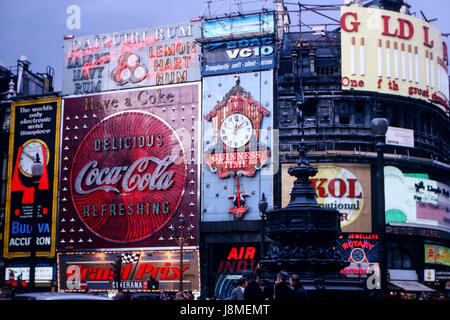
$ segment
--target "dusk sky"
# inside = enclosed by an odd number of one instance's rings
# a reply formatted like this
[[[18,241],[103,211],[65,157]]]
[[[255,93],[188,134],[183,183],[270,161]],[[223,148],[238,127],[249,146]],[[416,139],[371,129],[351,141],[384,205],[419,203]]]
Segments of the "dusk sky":
[[[149,27],[188,22],[190,18],[205,14],[205,0],[129,0],[125,1],[109,0],[1,0],[0,5],[0,38],[0,64],[7,67],[16,65],[19,58],[24,55],[31,63],[31,71],[36,72],[45,72],[47,65],[55,69],[54,87],[57,91],[61,90],[63,55],[63,35],[73,34],[79,36],[129,30],[137,28]],[[449,0],[408,0],[407,3],[411,5],[411,12],[421,19],[420,9],[428,19],[437,18],[432,24],[443,33],[450,33]],[[216,15],[237,11],[236,0],[213,0],[211,6],[211,14]],[[71,15],[65,11],[72,5],[80,7],[80,29],[69,29],[65,23]],[[243,11],[263,8],[274,9],[273,0],[254,1],[242,0],[243,6]],[[343,4],[344,0],[307,0],[300,3],[311,4]],[[303,21],[307,23],[324,23],[323,20],[313,20],[317,15],[307,15]],[[334,10],[328,13],[338,19],[339,12]],[[291,16],[291,21],[299,19],[294,12]],[[296,6],[289,5],[289,9],[295,10]],[[450,40],[446,38],[447,45],[450,49]],[[298,1],[285,1],[290,4]]]

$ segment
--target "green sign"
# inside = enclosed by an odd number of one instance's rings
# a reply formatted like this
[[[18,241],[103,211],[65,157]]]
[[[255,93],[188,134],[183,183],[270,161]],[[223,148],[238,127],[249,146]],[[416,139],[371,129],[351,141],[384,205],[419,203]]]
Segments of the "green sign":
[[[447,247],[436,245],[429,244],[425,244],[425,263],[435,264],[439,264],[443,265],[450,266],[450,249]]]

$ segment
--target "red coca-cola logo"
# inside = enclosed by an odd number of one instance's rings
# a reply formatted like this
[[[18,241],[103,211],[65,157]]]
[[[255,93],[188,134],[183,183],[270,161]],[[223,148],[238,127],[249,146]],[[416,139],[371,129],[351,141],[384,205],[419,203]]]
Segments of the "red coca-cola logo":
[[[182,145],[175,132],[165,121],[150,113],[138,111],[126,111],[107,117],[94,126],[81,143],[74,157],[71,172],[71,188],[73,203],[80,218],[92,232],[105,239],[117,242],[132,242],[141,240],[152,235],[168,221],[177,208],[183,195],[186,177],[186,162]]]

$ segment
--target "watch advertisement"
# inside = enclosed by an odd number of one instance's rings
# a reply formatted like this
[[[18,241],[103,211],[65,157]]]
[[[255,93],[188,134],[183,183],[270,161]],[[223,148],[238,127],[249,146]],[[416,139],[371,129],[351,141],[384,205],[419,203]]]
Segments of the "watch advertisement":
[[[273,167],[271,150],[272,140],[273,86],[272,79],[273,75],[272,71],[259,72],[207,77],[203,79],[203,189],[204,194],[203,209],[203,221],[232,221],[236,219],[260,220],[259,214],[258,203],[264,193],[269,204],[272,202],[272,177]]]
[[[367,277],[374,271],[378,269],[379,255],[379,245],[378,234],[361,233],[343,233],[336,242],[336,247],[337,253],[343,256],[344,260],[348,261],[349,265],[340,272],[348,277]]]
[[[32,100],[13,103],[11,107],[11,113],[8,164],[8,180],[6,194],[4,244],[4,257],[8,258],[21,257],[29,257],[32,251],[39,257],[55,257],[55,245],[57,206],[56,198],[58,183],[59,139],[60,115],[60,98]]]
[[[200,85],[196,83],[168,86],[141,88],[81,97],[65,98],[64,107],[62,137],[59,232],[58,247],[64,250],[111,248],[138,248],[178,246],[178,242],[171,236],[170,228],[183,216],[187,227],[193,228],[194,232],[189,238],[184,234],[186,246],[197,246],[197,217],[199,190],[199,148],[197,144],[199,133]]]

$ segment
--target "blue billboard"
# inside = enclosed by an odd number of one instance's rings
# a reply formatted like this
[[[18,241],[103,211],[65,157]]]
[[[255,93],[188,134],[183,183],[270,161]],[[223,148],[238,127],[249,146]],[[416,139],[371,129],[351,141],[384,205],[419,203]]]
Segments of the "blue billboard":
[[[252,71],[268,69],[274,68],[275,64],[275,39],[271,36],[256,37],[208,43],[203,47],[203,57],[202,74],[203,76]]]

